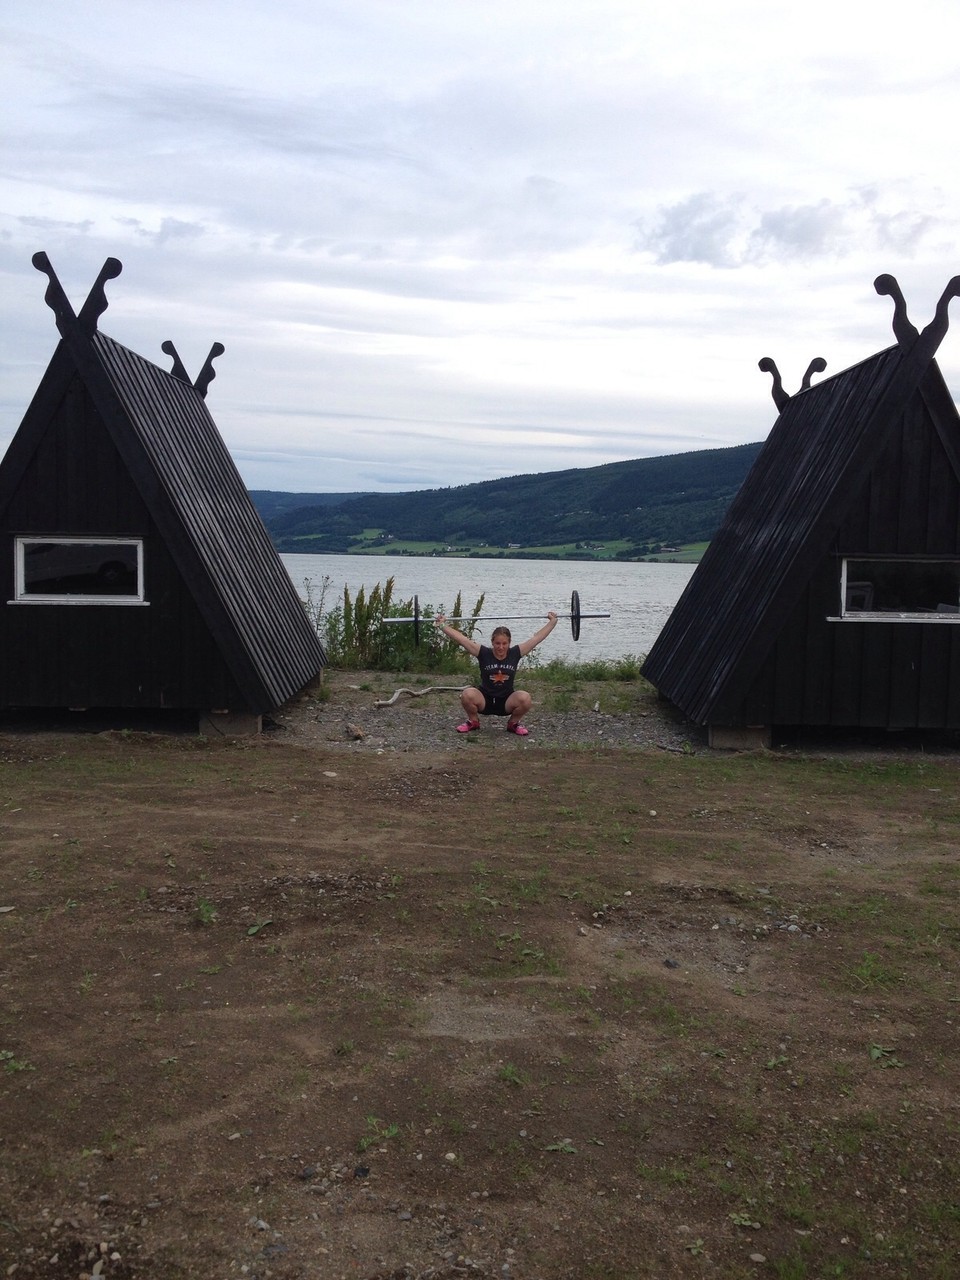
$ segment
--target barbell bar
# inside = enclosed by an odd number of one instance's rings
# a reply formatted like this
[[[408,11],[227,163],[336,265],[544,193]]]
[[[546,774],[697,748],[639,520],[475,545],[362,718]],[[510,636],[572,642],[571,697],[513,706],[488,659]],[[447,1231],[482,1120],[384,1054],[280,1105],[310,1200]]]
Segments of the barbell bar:
[[[557,614],[558,618],[562,617],[570,620],[572,637],[575,642],[579,640],[581,624],[584,619],[601,619],[610,617],[610,613],[582,613],[579,594],[575,589],[571,597],[570,610],[569,614]],[[383,618],[383,622],[393,624],[412,623],[414,627],[414,643],[419,646],[420,639],[420,626],[424,616],[420,610],[418,596],[414,595],[413,600],[414,612],[412,616]],[[497,615],[497,621],[538,620],[544,615]],[[446,618],[446,622],[472,622],[488,620],[482,614],[477,617],[465,616]]]

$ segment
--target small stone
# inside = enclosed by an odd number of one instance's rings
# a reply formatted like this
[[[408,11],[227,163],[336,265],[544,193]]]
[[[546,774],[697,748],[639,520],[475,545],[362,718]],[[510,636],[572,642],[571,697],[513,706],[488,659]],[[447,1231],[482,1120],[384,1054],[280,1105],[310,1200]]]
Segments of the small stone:
[[[752,1253],[748,1256],[750,1261],[756,1263],[764,1263],[767,1261],[766,1256],[761,1253]]]
[[[444,1159],[448,1162],[455,1162],[457,1158],[456,1153],[452,1152],[445,1153]]]

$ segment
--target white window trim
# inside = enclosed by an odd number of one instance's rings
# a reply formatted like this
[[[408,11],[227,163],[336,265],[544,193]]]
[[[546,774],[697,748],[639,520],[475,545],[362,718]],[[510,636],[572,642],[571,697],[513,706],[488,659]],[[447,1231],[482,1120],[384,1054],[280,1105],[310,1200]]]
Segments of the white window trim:
[[[142,538],[130,537],[99,537],[91,535],[20,535],[15,538],[14,554],[15,558],[15,596],[7,604],[30,605],[139,607],[150,604],[144,597],[144,543]],[[27,594],[25,587],[25,546],[39,543],[135,547],[137,552],[137,576],[138,590],[135,595],[59,594]]]
[[[871,612],[862,611],[841,616],[827,616],[826,621],[832,623],[889,623],[893,624],[906,623],[929,625],[957,625],[960,621],[960,614]]]
[[[896,624],[905,623],[931,625],[960,625],[960,612],[951,613],[904,611],[900,612],[886,611],[846,611],[848,561],[862,562],[869,560],[885,561],[900,560],[921,563],[936,563],[936,560],[921,556],[855,556],[843,557],[841,570],[840,595],[843,611],[840,616],[827,616],[826,621],[832,623],[889,623]]]

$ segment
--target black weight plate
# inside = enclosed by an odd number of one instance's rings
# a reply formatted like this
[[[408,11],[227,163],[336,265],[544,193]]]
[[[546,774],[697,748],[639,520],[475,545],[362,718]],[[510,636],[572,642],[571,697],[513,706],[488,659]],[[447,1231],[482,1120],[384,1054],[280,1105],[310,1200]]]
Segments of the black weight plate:
[[[578,592],[574,590],[571,597],[571,605],[570,609],[571,617],[571,627],[572,637],[574,641],[579,641],[581,620],[580,601]]]

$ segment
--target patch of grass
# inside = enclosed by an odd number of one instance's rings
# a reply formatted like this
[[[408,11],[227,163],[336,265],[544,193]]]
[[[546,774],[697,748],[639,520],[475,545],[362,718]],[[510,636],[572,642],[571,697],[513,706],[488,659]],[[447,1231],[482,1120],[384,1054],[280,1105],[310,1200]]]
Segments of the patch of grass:
[[[960,864],[956,863],[939,862],[927,868],[924,877],[917,888],[922,893],[955,899],[958,892],[958,879],[960,879]]]
[[[215,906],[207,898],[201,898],[197,900],[196,913],[196,918],[198,923],[203,926],[207,926],[213,924],[217,919],[217,912]]]
[[[496,950],[502,954],[509,968],[509,972],[515,977],[528,976],[558,976],[563,972],[563,967],[559,959],[549,953],[545,948],[532,941],[524,939],[517,930],[510,933],[500,933],[495,942]]]
[[[544,869],[536,871],[529,875],[521,875],[509,874],[505,877],[505,892],[514,904],[525,903],[534,903],[539,904],[545,901],[547,889],[548,872]]]
[[[513,1063],[507,1063],[498,1069],[497,1074],[497,1078],[503,1082],[517,1087],[521,1087],[528,1083],[528,1077],[523,1073]]]
[[[853,985],[865,990],[870,990],[893,987],[902,984],[903,974],[884,964],[876,953],[864,952],[860,961],[847,971]]]
[[[690,1171],[680,1163],[676,1161],[669,1162],[659,1165],[642,1160],[638,1160],[635,1166],[637,1176],[643,1180],[657,1186],[668,1188],[672,1188],[685,1185],[690,1181]]]
[[[641,680],[640,669],[644,658],[638,655],[625,655],[617,659],[570,660],[563,658],[553,658],[538,663],[533,666],[537,679],[549,684],[576,686],[586,683],[605,682],[635,682]]]
[[[30,1062],[23,1058],[17,1057],[13,1051],[9,1050],[0,1050],[0,1065],[6,1074],[11,1074],[36,1070]]]

